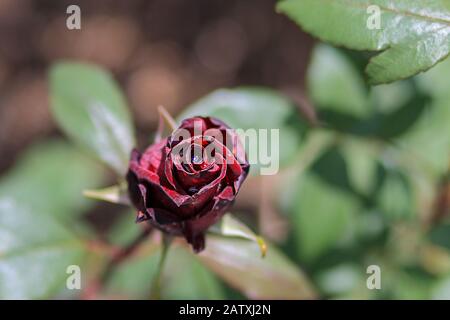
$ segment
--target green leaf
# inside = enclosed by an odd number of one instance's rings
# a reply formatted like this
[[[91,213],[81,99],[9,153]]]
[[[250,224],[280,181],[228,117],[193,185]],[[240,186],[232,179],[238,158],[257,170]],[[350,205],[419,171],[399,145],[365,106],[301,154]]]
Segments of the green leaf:
[[[447,59],[441,63],[434,68],[429,70],[422,74],[417,77],[418,83],[421,88],[432,95],[435,98],[441,99],[450,97],[450,89],[449,91],[450,84],[448,81],[448,76],[450,73],[450,59]]]
[[[150,295],[150,288],[156,273],[158,262],[159,251],[155,251],[145,257],[132,258],[121,264],[115,271],[106,287],[106,293],[108,297],[124,299],[147,299]]]
[[[213,116],[222,120],[234,129],[241,129],[245,130],[252,129],[269,129],[268,138],[270,142],[270,129],[279,129],[279,145],[274,145],[275,148],[279,147],[279,160],[281,166],[287,165],[298,151],[305,128],[305,124],[299,116],[299,114],[292,102],[283,96],[272,90],[260,87],[244,87],[232,89],[220,89],[209,94],[188,107],[182,114],[177,117],[178,121],[195,116]],[[257,164],[252,166],[252,172],[256,172],[257,168],[268,167],[268,163],[263,163],[258,156]],[[249,148],[248,144],[241,136],[241,140],[245,145],[248,154]],[[269,156],[272,145],[269,146]],[[260,153],[259,146],[256,147]]]
[[[84,248],[82,243],[46,213],[40,212],[34,207],[26,205],[22,201],[18,201],[12,197],[0,197],[0,299],[30,299],[49,298],[63,289],[69,274],[65,273],[69,265],[82,265],[84,254]]]
[[[195,255],[178,247],[174,247],[169,250],[167,264],[163,277],[164,288],[162,288],[162,294],[164,298],[169,299],[224,299],[224,291],[222,286],[214,274],[199,262]]]
[[[370,59],[366,69],[367,76],[371,84],[378,84],[391,82],[409,77],[426,70],[447,57],[450,51],[450,3],[446,0],[398,0],[394,2],[387,0],[284,0],[278,3],[277,10],[287,15],[297,23],[306,31],[323,40],[332,44],[358,50],[367,50],[381,52]],[[368,10],[369,5],[376,5],[380,9],[381,29],[372,29],[367,27],[371,14]]]
[[[440,176],[448,172],[450,153],[450,109],[447,101],[440,100],[435,102],[432,107],[421,120],[401,141],[402,145],[407,147],[411,155],[423,161],[432,171],[436,177]]]
[[[223,289],[215,276],[202,265],[189,253],[179,248],[170,247],[166,263],[163,272],[163,279],[162,298],[167,299],[224,299]],[[160,250],[159,249],[144,257],[132,258],[119,267],[114,274],[108,285],[107,290],[108,295],[113,297],[139,299],[148,299],[150,296],[150,291],[157,269],[159,260]]]
[[[210,235],[207,239],[206,249],[199,254],[198,256],[205,265],[233,287],[237,289],[251,299],[311,299],[315,297],[315,293],[306,277],[299,268],[292,263],[283,253],[273,246],[268,245],[267,255],[264,259],[260,257],[258,245],[245,239],[231,238]]]
[[[50,89],[52,110],[56,119],[63,130],[75,141],[88,149],[107,164],[111,166],[120,176],[126,173],[130,151],[135,144],[133,128],[130,115],[124,98],[118,86],[109,73],[95,66],[79,63],[66,62],[54,65],[50,71]]]
[[[149,245],[149,249],[145,249],[145,255],[134,257],[132,256],[125,261],[115,270],[106,286],[106,293],[109,297],[142,299],[147,299],[150,294],[150,290],[153,279],[155,275],[159,259],[159,247],[155,242]],[[135,240],[143,229],[135,223],[135,214],[130,210],[124,210],[122,214],[112,228],[108,235],[109,242],[123,248]],[[147,246],[150,239],[140,246]]]
[[[217,233],[224,236],[234,237],[238,237],[250,240],[256,242],[260,248],[261,253],[262,257],[265,257],[267,250],[267,246],[263,238],[254,233],[251,229],[240,221],[231,216],[231,214],[226,214],[221,220],[218,225]],[[209,231],[213,232],[216,230],[212,227]]]
[[[436,300],[449,300],[450,298],[450,276],[447,275],[447,276],[440,279],[434,284],[431,290],[431,299]]]
[[[31,206],[38,212],[55,215],[66,221],[84,213],[93,203],[82,196],[82,189],[92,187],[98,187],[104,178],[105,170],[94,161],[88,158],[76,149],[65,142],[58,140],[51,140],[36,144],[26,151],[11,170],[0,179],[0,195],[14,196],[17,200]]]
[[[450,251],[450,226],[447,222],[446,224],[442,224],[438,225],[431,229],[428,235],[427,234],[428,237],[432,243],[442,247]]]
[[[363,139],[346,139],[341,148],[345,163],[347,164],[349,184],[350,184],[353,191],[366,197],[371,197],[372,193],[376,186],[378,158],[378,152],[374,146]]]
[[[331,185],[344,191],[352,192],[354,191],[350,181],[348,167],[345,159],[342,154],[341,150],[336,146],[332,146],[322,154],[312,165],[311,170],[318,175],[321,179],[325,181]]]
[[[308,87],[313,101],[318,111],[320,120],[332,129],[360,136],[366,136],[375,137],[387,140],[403,135],[417,123],[426,111],[429,100],[428,95],[418,88],[413,80],[398,82],[373,88],[369,92],[365,87],[363,78],[350,58],[343,50],[333,48],[327,45],[322,44],[317,46],[313,53],[312,63],[309,68],[307,74]]]
[[[431,171],[434,176],[438,177],[448,172],[450,153],[450,110],[449,106],[450,96],[450,85],[448,78],[450,71],[450,59],[447,60],[417,78],[419,86],[433,97],[433,101],[425,111],[423,116],[414,124],[404,137],[400,140],[401,146],[407,148],[412,157],[420,159]]]
[[[322,291],[327,294],[331,295],[334,297],[347,297],[351,299],[353,293],[362,287],[363,287],[362,293],[367,293],[366,281],[367,275],[363,272],[365,271],[362,267],[355,264],[346,263],[344,264],[340,264],[331,268],[321,272],[317,277],[317,281]]]
[[[70,265],[81,265],[84,260],[84,245],[68,231],[64,226],[80,227],[80,223],[74,223],[75,218],[88,209],[93,203],[82,196],[82,190],[87,187],[95,187],[102,183],[105,171],[98,163],[88,158],[75,148],[60,140],[50,140],[35,145],[25,152],[14,166],[0,181],[0,298],[17,298],[21,299],[50,298],[58,294],[71,294],[75,292],[66,290],[64,285],[67,278],[66,268]]]
[[[371,110],[368,99],[368,93],[363,81],[358,71],[349,59],[339,50],[327,45],[319,44],[313,49],[312,59],[307,72],[307,81],[310,94],[313,102],[320,108],[331,107],[344,113],[360,119],[370,114]]]
[[[389,169],[386,173],[377,195],[374,195],[378,203],[378,206],[385,216],[392,220],[403,218],[411,218],[415,212],[414,211],[414,200],[410,184],[406,176],[400,170]]]
[[[421,270],[412,269],[412,270],[407,269],[399,272],[394,273],[390,279],[389,279],[392,284],[393,289],[394,299],[403,300],[423,300],[430,299],[431,287],[433,279],[427,274]]]
[[[111,243],[121,247],[125,246],[133,241],[142,231],[142,227],[138,224],[135,223],[135,217],[136,217],[134,209],[130,208],[124,210],[121,214],[117,219],[110,231],[108,235],[108,241]]]
[[[306,174],[300,177],[296,201],[293,210],[292,221],[294,238],[300,251],[300,257],[306,261],[311,262],[331,248],[335,248],[338,244],[339,240],[343,240],[346,235],[351,222],[358,212],[359,208],[359,203],[354,196],[342,190],[322,181],[320,178],[312,174]]]
[[[208,270],[190,253],[172,244],[169,250],[163,271],[162,288],[162,298],[167,299],[220,299],[224,298],[223,288],[217,278]],[[144,254],[138,254],[122,264],[114,273],[107,287],[107,292],[111,297],[145,299],[150,298],[150,291],[160,258],[160,246],[149,238],[147,242],[142,245],[149,248],[144,249]],[[124,212],[125,215],[115,224],[109,236],[110,241],[123,246],[132,241],[139,233],[141,229],[134,222],[134,215],[129,212]]]

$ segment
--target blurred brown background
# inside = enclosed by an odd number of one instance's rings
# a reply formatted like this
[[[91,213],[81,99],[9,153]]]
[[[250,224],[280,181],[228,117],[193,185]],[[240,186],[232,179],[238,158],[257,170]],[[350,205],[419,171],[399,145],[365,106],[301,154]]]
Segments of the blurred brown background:
[[[98,63],[113,72],[125,94],[134,117],[141,148],[148,144],[157,124],[157,105],[163,105],[174,115],[197,99],[217,88],[244,85],[265,85],[285,92],[295,99],[302,96],[305,71],[313,41],[285,16],[275,13],[275,0],[201,0],[193,1],[171,0],[132,0],[124,1],[102,0],[91,1],[31,0],[0,0],[0,175],[12,167],[22,151],[36,141],[60,134],[50,114],[46,74],[50,65],[59,59],[73,59]],[[250,213],[259,213],[261,231],[273,238],[283,237],[285,227],[267,195],[274,193],[263,185],[273,185],[275,177],[264,183],[261,178],[251,177],[241,191],[234,210]],[[110,225],[112,213],[121,213],[121,207],[101,203],[87,217],[102,230]],[[66,26],[67,6],[77,4],[81,10],[81,30],[69,30]]]
[[[0,0],[0,155],[0,173],[12,165],[20,151],[37,139],[58,133],[49,112],[46,72],[50,64],[59,59],[76,59],[94,62],[104,66],[114,73],[125,92],[140,134],[146,138],[156,126],[156,106],[163,105],[173,114],[203,95],[217,88],[241,85],[265,85],[289,92],[301,91],[304,75],[312,40],[285,17],[274,12],[275,0],[208,0],[186,1],[179,0],[127,1],[100,0],[94,1],[64,1]],[[81,30],[68,30],[66,26],[66,9],[72,3],[81,7]]]

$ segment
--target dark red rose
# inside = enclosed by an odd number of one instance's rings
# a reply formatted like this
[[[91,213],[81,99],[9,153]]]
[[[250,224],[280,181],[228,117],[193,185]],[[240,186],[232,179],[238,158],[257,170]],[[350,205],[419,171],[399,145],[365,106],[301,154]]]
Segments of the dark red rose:
[[[204,234],[209,227],[218,221],[233,203],[241,185],[248,173],[249,167],[245,153],[236,133],[220,120],[209,117],[196,117],[184,120],[179,128],[168,137],[150,146],[141,154],[136,149],[132,151],[127,178],[130,198],[138,210],[137,222],[148,221],[157,228],[172,235],[184,236],[196,252],[201,251],[205,245]]]

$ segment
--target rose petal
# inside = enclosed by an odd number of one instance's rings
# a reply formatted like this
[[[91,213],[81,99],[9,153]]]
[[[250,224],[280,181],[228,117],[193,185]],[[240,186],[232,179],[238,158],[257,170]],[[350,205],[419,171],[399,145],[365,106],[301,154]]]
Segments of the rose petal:
[[[138,220],[144,220],[148,219],[151,224],[165,232],[176,235],[184,235],[196,252],[203,250],[205,242],[204,233],[209,227],[220,219],[233,202],[237,193],[249,170],[249,165],[242,145],[236,133],[220,120],[213,118],[194,117],[183,121],[180,127],[171,136],[160,141],[147,148],[142,155],[136,150],[132,151],[127,179],[129,186],[130,197],[133,203],[139,211]],[[200,160],[192,159],[193,150],[200,152],[202,156]]]
[[[203,213],[200,214],[198,218],[191,219],[184,222],[183,230],[183,234],[188,242],[192,245],[195,252],[201,251],[204,247],[204,232],[211,226],[219,221],[222,216],[223,216],[234,201],[234,193],[231,187],[227,186],[218,196],[214,197],[214,201],[210,207],[204,209]]]
[[[167,139],[164,139],[159,142],[152,145],[145,150],[141,157],[140,161],[140,165],[148,170],[153,172],[157,172],[160,168],[162,162],[165,155],[164,148],[167,142]]]

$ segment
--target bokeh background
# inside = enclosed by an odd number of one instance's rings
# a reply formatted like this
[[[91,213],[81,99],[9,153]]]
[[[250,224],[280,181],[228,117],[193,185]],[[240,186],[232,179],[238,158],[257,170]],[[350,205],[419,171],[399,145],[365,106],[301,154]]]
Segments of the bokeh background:
[[[46,142],[63,137],[51,115],[47,75],[50,65],[62,59],[80,60],[97,64],[112,72],[123,90],[132,113],[141,149],[149,143],[158,121],[157,105],[162,105],[176,117],[188,105],[215,89],[250,85],[265,86],[277,90],[294,102],[296,114],[312,133],[298,157],[277,176],[251,176],[243,186],[234,209],[238,216],[269,241],[278,245],[289,259],[306,274],[321,298],[376,298],[450,298],[450,226],[447,221],[450,205],[449,164],[450,158],[449,63],[445,62],[430,73],[392,85],[368,89],[359,73],[370,54],[332,48],[318,43],[285,16],[275,12],[275,0],[202,0],[194,1],[170,0],[90,1],[0,0],[0,174],[1,192],[44,185],[27,185],[27,174],[34,175],[46,158]],[[125,208],[91,201],[73,206],[100,238],[121,237],[115,222],[122,220]],[[205,287],[182,281],[177,289],[169,285],[166,298],[236,298],[255,297],[221,280],[210,280],[208,273]],[[141,298],[147,294],[139,278],[130,279],[130,274],[145,274],[145,267],[153,268],[153,262],[120,271],[110,297]],[[57,161],[68,161],[67,169],[61,163],[55,169],[79,171],[79,180],[66,182],[73,185],[69,199],[79,198],[85,183],[107,185],[114,182],[114,176],[108,171],[99,180],[78,166],[65,154]],[[383,272],[383,290],[368,290],[366,267],[372,264],[380,265]],[[67,30],[66,25],[66,7],[74,3],[81,7],[81,30]],[[27,161],[20,161],[27,155],[34,159],[30,171],[23,170]],[[273,291],[282,299],[282,289],[273,278]],[[16,184],[17,174],[25,182]],[[356,117],[342,117],[347,112]]]
[[[0,158],[0,169],[4,170],[13,163],[15,155],[34,140],[57,132],[49,112],[48,91],[46,78],[49,65],[60,59],[76,59],[96,63],[112,71],[125,91],[139,131],[144,135],[150,134],[157,124],[156,107],[160,104],[174,114],[178,114],[183,107],[216,88],[250,84],[270,86],[282,90],[302,90],[304,82],[304,75],[313,41],[287,18],[274,12],[275,1],[198,1],[194,4],[184,1],[173,0],[163,1],[61,1],[1,0],[0,5],[0,34],[2,41],[0,52],[1,131],[0,152],[9,156]],[[71,4],[79,4],[82,12],[82,29],[70,31],[66,27],[66,8]]]
[[[303,99],[304,76],[313,40],[286,17],[276,13],[274,7],[276,2],[267,0],[241,1],[199,1],[194,4],[181,0],[135,1],[120,2],[107,0],[93,1],[64,1],[0,0],[0,34],[2,41],[0,52],[0,154],[5,155],[0,160],[0,172],[7,170],[14,164],[19,154],[35,141],[60,135],[49,109],[49,90],[47,80],[48,67],[60,59],[73,59],[99,64],[112,72],[121,85],[129,102],[143,147],[156,128],[158,119],[157,106],[162,105],[174,115],[179,114],[184,107],[217,88],[245,85],[265,85],[288,92],[296,99]],[[66,8],[72,4],[80,5],[82,13],[82,30],[68,30],[66,26]],[[247,188],[251,195],[242,198],[243,206],[257,209],[259,201],[258,189],[253,187]],[[104,210],[100,210],[91,217],[99,224],[109,223],[101,215]],[[108,207],[106,215],[113,209]]]

